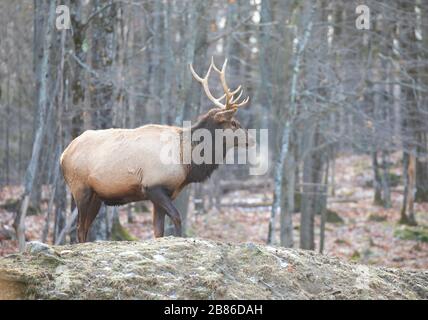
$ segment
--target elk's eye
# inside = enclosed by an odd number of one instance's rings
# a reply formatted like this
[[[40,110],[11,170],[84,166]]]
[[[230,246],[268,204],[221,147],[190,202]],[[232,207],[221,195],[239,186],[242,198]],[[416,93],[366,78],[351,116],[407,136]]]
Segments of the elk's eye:
[[[231,124],[233,127],[236,127],[236,122],[233,120],[232,119]]]

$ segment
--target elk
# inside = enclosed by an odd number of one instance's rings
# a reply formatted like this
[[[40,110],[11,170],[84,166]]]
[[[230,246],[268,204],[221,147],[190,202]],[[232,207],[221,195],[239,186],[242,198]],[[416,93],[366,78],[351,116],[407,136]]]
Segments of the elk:
[[[176,236],[181,236],[181,216],[172,201],[188,183],[205,181],[219,165],[215,163],[195,163],[192,159],[191,163],[163,164],[160,160],[161,134],[172,133],[184,137],[185,130],[192,131],[202,128],[213,132],[217,129],[232,129],[224,131],[229,133],[242,128],[240,124],[234,117],[237,110],[248,103],[249,97],[241,99],[242,91],[241,86],[234,90],[229,89],[226,80],[227,58],[221,69],[216,68],[213,57],[205,77],[201,77],[194,71],[193,66],[189,64],[192,75],[202,86],[208,98],[214,105],[207,113],[203,114],[195,124],[187,129],[173,126],[150,124],[133,129],[117,129],[87,130],[71,142],[60,157],[60,164],[64,178],[70,189],[78,211],[77,232],[79,242],[85,242],[91,225],[97,214],[102,203],[109,206],[115,206],[143,200],[150,200],[153,204],[153,228],[155,237],[163,237],[165,215],[169,216],[173,222]],[[218,73],[224,94],[219,98],[215,98],[209,88],[208,79],[212,70]],[[253,139],[244,128],[245,143],[233,141],[232,145],[225,145],[225,150],[237,147],[248,147],[255,143]],[[183,139],[176,147],[177,154],[182,155]],[[191,148],[205,141],[191,142]],[[226,144],[227,135],[222,143]]]

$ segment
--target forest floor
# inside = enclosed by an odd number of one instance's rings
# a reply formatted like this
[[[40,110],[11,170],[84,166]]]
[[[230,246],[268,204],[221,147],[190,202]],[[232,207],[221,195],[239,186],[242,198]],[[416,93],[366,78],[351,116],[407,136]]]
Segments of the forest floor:
[[[341,218],[342,222],[326,223],[325,245],[324,254],[364,264],[415,269],[428,269],[428,203],[415,203],[415,213],[419,226],[414,228],[398,225],[403,193],[402,181],[392,188],[392,206],[389,210],[373,204],[373,189],[369,186],[372,179],[371,163],[369,156],[343,156],[336,159],[335,195],[328,198],[328,209],[334,211]],[[257,193],[242,190],[223,194],[220,209],[213,209],[203,214],[189,214],[187,232],[187,236],[237,243],[243,242],[266,243],[268,223],[270,215],[270,207],[262,204],[271,202],[271,190],[261,190]],[[134,236],[142,240],[152,238],[151,214],[146,212],[135,214],[133,223],[127,223],[127,213],[124,208],[120,213],[121,223]],[[44,214],[28,216],[26,222],[28,240],[40,240],[45,218]],[[13,240],[4,240],[0,240],[0,256],[16,251],[17,243]],[[13,213],[0,208],[0,228],[11,228]],[[0,191],[0,205],[9,199],[14,198],[19,194],[19,189],[9,187]],[[298,248],[299,240],[299,214],[295,214],[293,218],[295,247]],[[391,170],[396,176],[402,176],[398,156]],[[316,217],[316,241],[318,249],[319,235],[319,217]],[[254,204],[251,206],[232,205],[234,202]],[[279,227],[279,221],[275,224]]]

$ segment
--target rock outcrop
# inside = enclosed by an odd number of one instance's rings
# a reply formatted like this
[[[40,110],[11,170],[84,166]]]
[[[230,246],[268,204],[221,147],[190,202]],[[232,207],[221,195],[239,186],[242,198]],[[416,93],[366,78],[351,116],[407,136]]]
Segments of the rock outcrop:
[[[29,243],[26,253],[10,255],[0,259],[0,299],[428,299],[428,272],[381,268],[354,264],[313,252],[265,246],[251,243],[241,244],[229,244],[199,239],[167,237],[162,239],[139,242],[100,242],[61,246],[49,246],[38,243]]]

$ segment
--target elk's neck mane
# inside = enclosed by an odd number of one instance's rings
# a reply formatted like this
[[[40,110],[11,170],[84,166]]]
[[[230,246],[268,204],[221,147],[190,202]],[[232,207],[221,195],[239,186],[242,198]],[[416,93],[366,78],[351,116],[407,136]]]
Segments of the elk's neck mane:
[[[190,164],[186,164],[188,173],[185,181],[185,185],[195,182],[201,182],[205,180],[210,177],[213,172],[217,169],[219,165],[215,163],[209,164],[204,163],[200,164],[194,163],[192,159]],[[213,139],[214,139],[215,135],[215,129],[219,129],[212,120],[204,117],[200,120],[194,125],[190,128],[184,130],[191,130],[191,133],[198,129],[206,129],[210,131]],[[192,141],[191,146],[192,152],[195,147],[201,143],[205,143],[202,141]],[[214,158],[215,152],[215,144],[213,140],[212,146],[212,155]],[[226,154],[226,150],[224,145],[223,150],[223,158]]]

